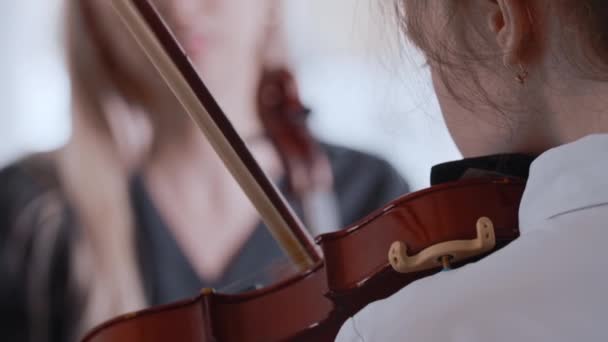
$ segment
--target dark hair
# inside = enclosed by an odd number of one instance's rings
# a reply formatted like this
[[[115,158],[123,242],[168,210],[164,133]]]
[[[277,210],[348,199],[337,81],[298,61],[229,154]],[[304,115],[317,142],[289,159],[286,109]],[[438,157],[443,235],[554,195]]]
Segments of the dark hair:
[[[480,51],[479,44],[484,37],[482,32],[476,29],[476,24],[462,14],[466,10],[479,5],[477,0],[464,0],[452,1],[446,0],[442,2],[422,0],[396,0],[393,5],[398,16],[402,31],[410,41],[423,51],[429,63],[434,65],[437,75],[443,82],[448,90],[463,106],[471,108],[472,104],[487,104],[501,111],[505,104],[496,104],[491,100],[489,95],[483,88],[479,78],[472,71],[472,65],[494,68],[497,66],[487,63],[496,57],[495,53]],[[580,76],[592,79],[604,81],[608,80],[608,0],[553,0],[548,2],[544,9],[559,18],[562,29],[560,40],[564,44],[562,48],[563,56]],[[429,27],[428,18],[423,14],[439,10],[446,15],[445,27]],[[528,42],[532,44],[542,43],[532,36]],[[429,29],[439,30],[430,35]]]

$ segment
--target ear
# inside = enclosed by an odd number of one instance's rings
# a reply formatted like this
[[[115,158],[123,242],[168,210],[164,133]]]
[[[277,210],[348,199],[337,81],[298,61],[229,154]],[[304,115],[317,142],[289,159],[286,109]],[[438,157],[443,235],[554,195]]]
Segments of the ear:
[[[490,12],[489,23],[491,31],[495,34],[496,41],[504,56],[503,63],[509,66],[515,66],[522,62],[525,54],[526,44],[532,33],[533,24],[531,14],[529,7],[529,0],[490,0],[495,4],[494,9]]]

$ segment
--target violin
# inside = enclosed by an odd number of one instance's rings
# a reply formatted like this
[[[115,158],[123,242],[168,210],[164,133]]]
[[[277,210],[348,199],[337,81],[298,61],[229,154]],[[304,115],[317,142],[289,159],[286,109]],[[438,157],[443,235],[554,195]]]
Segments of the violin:
[[[295,199],[302,209],[306,226],[316,236],[336,229],[340,224],[336,195],[333,189],[334,181],[330,162],[328,156],[308,128],[307,121],[310,111],[301,103],[296,83],[291,73],[286,68],[266,68],[261,77],[257,100],[258,113],[266,135],[276,148],[286,174],[286,184],[288,193],[293,195]]]
[[[342,230],[321,235],[313,242],[310,235],[259,167],[216,103],[155,9],[147,0],[111,0],[116,10],[173,92],[219,154],[232,174],[255,205],[270,231],[299,270],[298,274],[271,287],[235,295],[226,295],[204,288],[199,296],[193,299],[118,317],[96,328],[84,337],[86,342],[159,341],[332,341],[345,320],[373,301],[386,298],[418,279],[480,259],[511,242],[519,236],[517,212],[524,187],[524,181],[505,177],[476,178],[445,183],[401,197],[353,225]]]

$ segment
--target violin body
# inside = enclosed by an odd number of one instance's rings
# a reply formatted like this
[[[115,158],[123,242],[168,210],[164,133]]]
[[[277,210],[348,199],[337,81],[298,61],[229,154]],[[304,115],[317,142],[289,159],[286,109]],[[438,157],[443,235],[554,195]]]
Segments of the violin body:
[[[408,245],[408,255],[422,254],[432,246],[455,240],[461,241],[476,239],[476,222],[484,216],[493,223],[496,243],[492,250],[453,265],[457,266],[483,257],[518,237],[518,208],[524,188],[524,182],[503,178],[488,179],[466,180],[438,185],[400,198],[352,226],[343,230],[318,237],[316,241],[324,253],[324,260],[311,269],[272,287],[237,295],[224,295],[205,290],[197,299],[140,312],[118,318],[95,329],[83,340],[89,342],[151,342],[172,340],[201,342],[212,341],[330,341],[334,339],[345,320],[373,301],[388,297],[414,281],[441,271],[440,265],[405,273],[397,272],[389,261],[389,251],[396,240]]]
[[[84,340],[94,342],[110,341],[114,342],[127,341],[144,341],[148,342],[163,341],[239,341],[328,340],[332,338],[333,326],[325,323],[331,317],[333,306],[330,300],[322,296],[326,287],[323,265],[319,264],[317,268],[281,283],[270,288],[237,295],[223,295],[205,291],[195,299],[148,310],[118,318],[101,326],[95,330]]]

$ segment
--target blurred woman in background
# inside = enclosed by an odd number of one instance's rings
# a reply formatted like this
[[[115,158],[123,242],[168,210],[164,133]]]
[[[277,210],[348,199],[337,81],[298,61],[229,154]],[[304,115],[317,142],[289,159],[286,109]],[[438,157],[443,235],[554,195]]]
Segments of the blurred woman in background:
[[[115,315],[147,306],[166,303],[195,295],[203,287],[223,288],[250,276],[283,256],[279,248],[261,223],[255,210],[226,171],[220,160],[190,120],[124,28],[106,0],[69,0],[68,5],[68,35],[74,99],[74,133],[69,145],[51,156],[40,156],[5,169],[1,175],[8,185],[0,192],[0,233],[2,318],[6,318],[0,333],[9,340],[63,341],[75,338],[92,326]],[[278,0],[154,0],[155,4],[163,15],[215,96],[251,149],[264,170],[279,184],[288,176],[278,148],[272,144],[259,117],[258,97],[269,44],[268,25],[278,19]],[[408,190],[406,185],[391,167],[381,160],[344,148],[321,145],[331,168],[341,227],[350,224]],[[231,290],[238,291],[265,285],[278,279],[262,279],[246,282]]]

